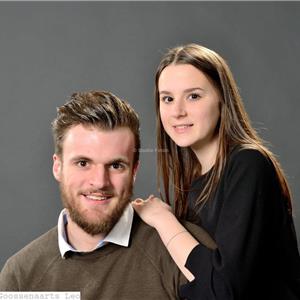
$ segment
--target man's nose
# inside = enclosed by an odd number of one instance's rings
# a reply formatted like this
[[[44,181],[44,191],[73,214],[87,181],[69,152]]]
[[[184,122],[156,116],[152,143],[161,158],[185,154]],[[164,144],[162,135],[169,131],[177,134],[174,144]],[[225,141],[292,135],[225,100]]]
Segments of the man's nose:
[[[89,177],[89,181],[90,185],[97,189],[102,189],[109,186],[110,185],[110,181],[109,172],[104,166],[94,166],[90,172]]]

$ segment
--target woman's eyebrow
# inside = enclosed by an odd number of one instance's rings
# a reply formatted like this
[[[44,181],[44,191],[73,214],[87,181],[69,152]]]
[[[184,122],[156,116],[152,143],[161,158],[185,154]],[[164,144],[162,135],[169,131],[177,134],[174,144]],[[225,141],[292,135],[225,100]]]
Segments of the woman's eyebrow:
[[[197,90],[205,91],[204,90],[204,89],[200,87],[194,87],[186,89],[182,92],[186,93],[191,92]],[[166,95],[172,94],[171,92],[164,90],[160,91],[159,92],[160,96],[162,94],[168,94]]]

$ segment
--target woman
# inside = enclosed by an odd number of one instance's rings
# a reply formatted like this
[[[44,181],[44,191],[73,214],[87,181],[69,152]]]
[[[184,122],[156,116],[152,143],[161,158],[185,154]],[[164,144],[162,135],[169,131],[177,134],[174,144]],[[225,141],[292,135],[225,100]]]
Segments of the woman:
[[[156,100],[158,143],[158,168],[163,180],[166,204],[152,195],[145,201],[138,199],[133,203],[134,208],[144,221],[155,228],[176,263],[190,282],[181,287],[181,297],[188,299],[280,299],[284,300],[300,299],[300,262],[293,222],[290,190],[281,167],[273,154],[268,150],[251,125],[232,75],[225,61],[215,52],[199,45],[192,44],[172,49],[163,57],[156,74]],[[209,249],[192,237],[176,219],[186,219],[202,226],[216,242],[217,249]],[[171,201],[174,206],[174,215],[169,205]]]

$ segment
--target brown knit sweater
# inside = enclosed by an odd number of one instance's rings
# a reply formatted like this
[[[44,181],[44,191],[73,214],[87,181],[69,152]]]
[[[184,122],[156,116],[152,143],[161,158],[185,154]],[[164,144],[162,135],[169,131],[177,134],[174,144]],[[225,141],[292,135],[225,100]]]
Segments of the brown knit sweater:
[[[178,292],[180,284],[187,283],[172,260],[155,230],[144,223],[135,214],[131,235],[129,249],[113,244],[109,244],[90,253],[68,253],[66,258],[62,258],[59,252],[56,227],[52,229],[25,247],[7,261],[0,275],[0,291],[81,291],[81,300],[95,300],[99,299],[108,300],[156,300],[179,299]],[[195,235],[203,235],[196,226],[191,225]]]

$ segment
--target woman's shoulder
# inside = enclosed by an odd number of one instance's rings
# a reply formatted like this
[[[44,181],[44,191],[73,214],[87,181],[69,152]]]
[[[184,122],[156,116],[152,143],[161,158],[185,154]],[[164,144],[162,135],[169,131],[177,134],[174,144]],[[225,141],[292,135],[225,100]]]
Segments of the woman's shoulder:
[[[233,172],[244,173],[246,172],[249,176],[253,175],[258,176],[270,176],[275,174],[275,171],[273,163],[267,154],[263,150],[252,147],[240,146],[234,148],[231,152],[229,156],[228,161],[226,168],[226,173],[229,174]]]
[[[264,167],[271,166],[273,165],[270,159],[267,154],[263,152],[264,151],[257,148],[256,148],[244,146],[239,146],[234,148],[231,152],[229,156],[229,160],[228,161],[229,165],[236,164],[243,165],[247,165],[260,167]]]

